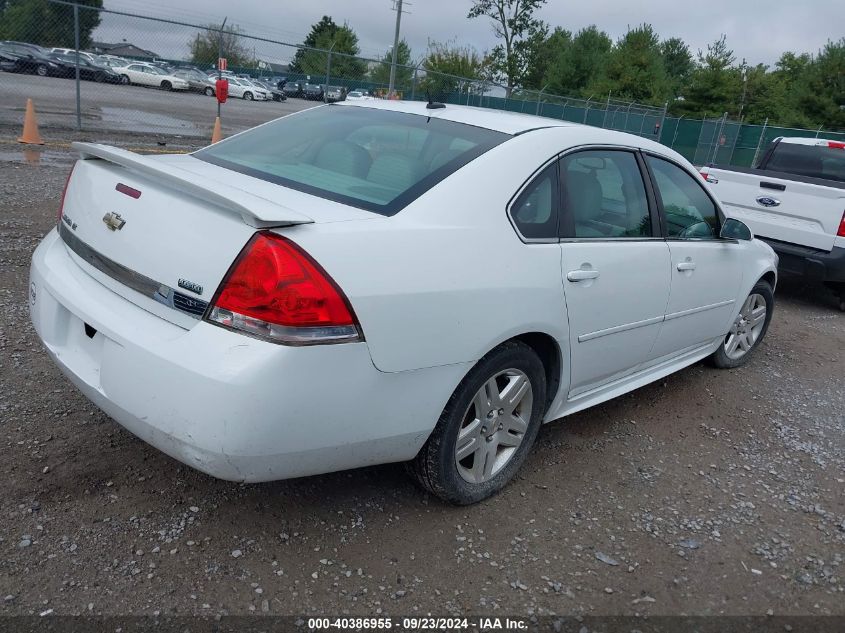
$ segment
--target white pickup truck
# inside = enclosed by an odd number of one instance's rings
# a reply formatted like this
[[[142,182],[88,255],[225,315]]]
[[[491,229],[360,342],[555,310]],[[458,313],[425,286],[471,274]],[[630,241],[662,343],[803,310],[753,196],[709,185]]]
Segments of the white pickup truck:
[[[840,309],[845,311],[845,142],[811,138],[777,138],[768,147],[755,168],[715,166],[702,167],[701,173],[721,200],[726,215],[741,220],[750,227],[756,237],[768,243],[780,257],[779,267],[780,273],[799,275],[812,282],[824,283],[838,295]]]

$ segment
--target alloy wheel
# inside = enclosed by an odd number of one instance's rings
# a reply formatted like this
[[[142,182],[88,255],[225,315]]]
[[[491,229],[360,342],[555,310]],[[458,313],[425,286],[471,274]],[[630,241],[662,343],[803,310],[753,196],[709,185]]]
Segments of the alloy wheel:
[[[749,296],[744,303],[728,334],[725,338],[724,345],[725,354],[732,360],[740,359],[753,348],[765,326],[767,311],[767,305],[765,299],[762,295],[754,293]]]
[[[455,447],[455,458],[458,472],[465,481],[476,484],[488,481],[501,471],[514,455],[525,436],[531,417],[533,401],[531,382],[525,373],[516,369],[508,369],[498,373],[485,382],[475,395],[464,416]]]

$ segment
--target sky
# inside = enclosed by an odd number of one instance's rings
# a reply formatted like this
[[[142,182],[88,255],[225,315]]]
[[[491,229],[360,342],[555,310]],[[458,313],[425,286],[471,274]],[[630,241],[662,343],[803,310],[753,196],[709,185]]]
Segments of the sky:
[[[724,33],[739,62],[745,57],[750,66],[761,62],[772,66],[784,50],[815,53],[829,40],[837,40],[845,34],[845,0],[686,0],[589,0],[549,0],[537,14],[548,23],[574,32],[593,23],[615,40],[632,27],[644,22],[652,24],[662,38],[682,37],[694,54]],[[198,24],[220,23],[225,17],[251,35],[298,44],[322,15],[329,15],[338,23],[348,23],[358,35],[362,56],[381,58],[392,43],[396,17],[391,0],[173,0],[104,0],[104,8]],[[415,60],[423,57],[429,39],[471,46],[483,53],[497,43],[487,19],[466,19],[471,0],[411,0],[405,3],[401,34],[411,46]],[[106,16],[94,37],[97,41],[128,41],[166,57],[184,57],[193,29],[112,15]],[[253,41],[259,60],[289,62],[293,49]]]

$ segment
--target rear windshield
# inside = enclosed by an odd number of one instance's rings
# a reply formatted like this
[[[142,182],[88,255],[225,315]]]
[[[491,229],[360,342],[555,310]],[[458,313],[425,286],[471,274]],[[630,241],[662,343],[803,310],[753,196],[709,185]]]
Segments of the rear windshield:
[[[822,145],[804,145],[780,142],[774,149],[765,167],[769,170],[815,178],[845,182],[845,149],[838,147],[829,147],[826,142]]]
[[[393,215],[457,169],[508,138],[507,134],[473,126],[417,115],[377,109],[329,105],[310,109],[275,121],[199,151],[194,156],[208,162],[273,183],[385,215]]]

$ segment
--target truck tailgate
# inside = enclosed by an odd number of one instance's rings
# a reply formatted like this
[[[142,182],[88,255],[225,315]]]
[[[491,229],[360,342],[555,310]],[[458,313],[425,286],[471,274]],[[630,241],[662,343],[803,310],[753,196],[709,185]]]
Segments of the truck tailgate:
[[[712,167],[708,169],[712,189],[721,201],[726,214],[744,222],[750,227],[756,236],[800,245],[829,252],[833,247],[836,234],[845,209],[845,190],[833,187],[777,177],[773,172],[743,172]]]

